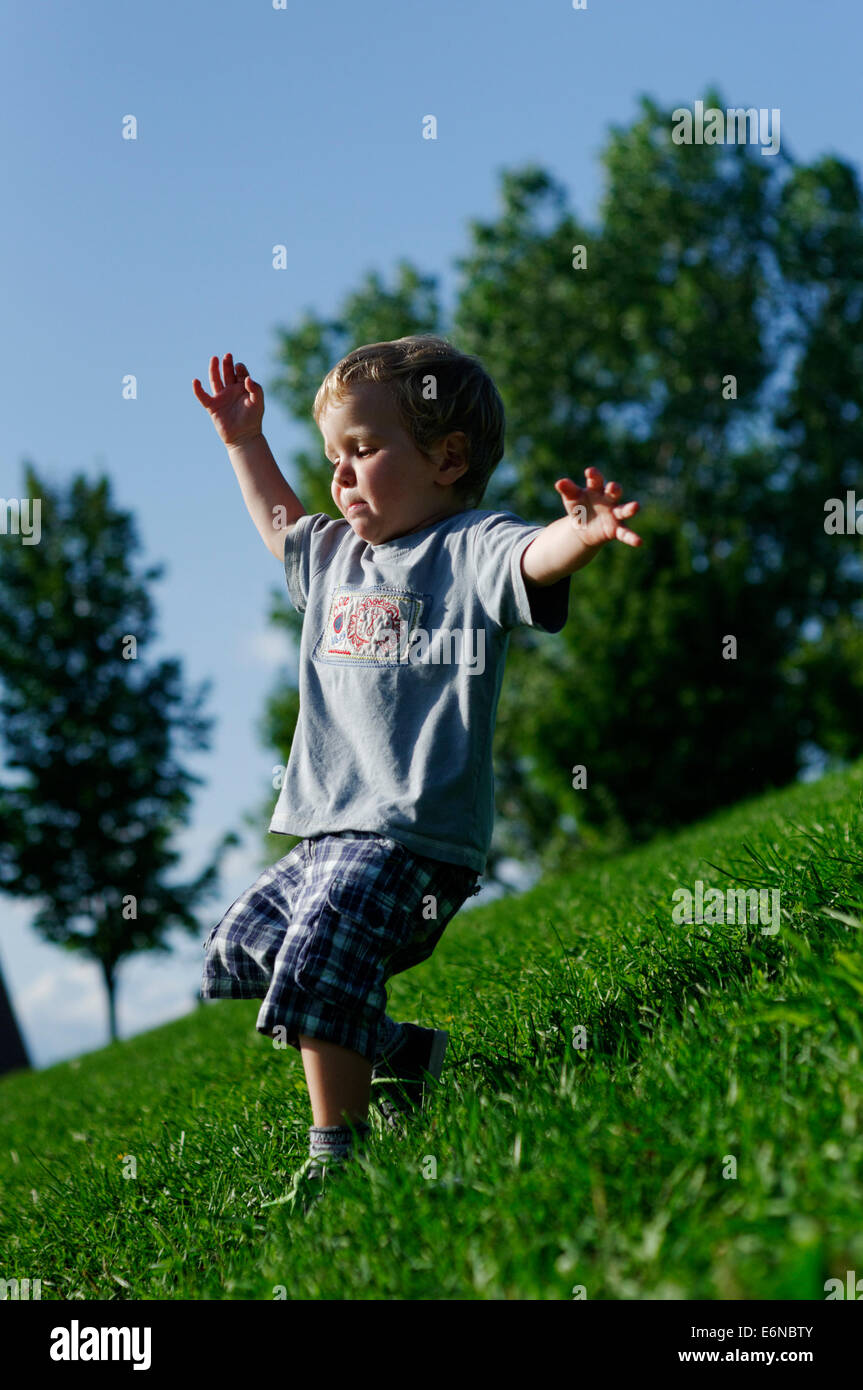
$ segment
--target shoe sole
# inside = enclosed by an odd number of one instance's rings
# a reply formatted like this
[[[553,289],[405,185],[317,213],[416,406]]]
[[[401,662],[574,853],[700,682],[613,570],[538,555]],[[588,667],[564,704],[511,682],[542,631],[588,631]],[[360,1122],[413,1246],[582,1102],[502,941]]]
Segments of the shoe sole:
[[[444,1059],[449,1040],[449,1034],[443,1030],[435,1030],[430,1052],[428,1071],[435,1081],[439,1080],[442,1072]]]

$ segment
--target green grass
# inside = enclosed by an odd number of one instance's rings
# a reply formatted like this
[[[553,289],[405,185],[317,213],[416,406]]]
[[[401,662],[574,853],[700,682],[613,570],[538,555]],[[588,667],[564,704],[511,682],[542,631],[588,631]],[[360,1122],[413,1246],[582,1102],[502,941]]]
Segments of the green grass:
[[[272,1299],[277,1285],[300,1299],[570,1299],[579,1285],[590,1299],[824,1299],[824,1280],[863,1270],[863,1066],[863,848],[863,765],[756,800],[613,861],[543,881],[529,893],[457,916],[431,961],[391,982],[393,1016],[449,1027],[452,1044],[442,1086],[405,1141],[374,1134],[363,1160],[336,1179],[310,1215],[276,1204],[307,1151],[308,1103],[299,1055],[277,1049],[255,1032],[256,1001],[221,1001],[160,1029],[35,1074],[17,1073],[0,1081],[0,1277],[42,1278],[42,1299]],[[674,925],[671,894],[699,878],[710,886],[780,888],[781,929],[769,937],[756,925]],[[124,1179],[122,1154],[136,1157],[137,1177]],[[576,1026],[585,1028],[586,1047],[572,1047]]]

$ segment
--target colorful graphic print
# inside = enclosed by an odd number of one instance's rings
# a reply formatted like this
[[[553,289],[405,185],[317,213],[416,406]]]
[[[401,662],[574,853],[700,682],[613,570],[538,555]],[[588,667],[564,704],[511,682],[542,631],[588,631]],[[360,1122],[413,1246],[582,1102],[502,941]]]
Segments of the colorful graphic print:
[[[392,665],[406,662],[411,633],[416,627],[423,609],[423,600],[410,592],[390,587],[358,590],[340,586],[333,594],[325,630],[318,642],[313,655],[318,660],[338,663],[352,661],[370,665]]]

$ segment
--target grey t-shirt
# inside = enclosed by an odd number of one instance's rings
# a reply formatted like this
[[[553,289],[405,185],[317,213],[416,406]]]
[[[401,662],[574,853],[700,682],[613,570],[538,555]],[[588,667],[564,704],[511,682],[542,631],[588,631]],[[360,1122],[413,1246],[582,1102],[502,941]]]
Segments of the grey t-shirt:
[[[401,842],[418,854],[484,871],[494,820],[492,737],[511,628],[522,625],[560,632],[568,617],[569,577],[528,594],[520,568],[521,554],[542,526],[528,524],[511,512],[468,510],[378,545],[359,539],[348,522],[319,513],[303,515],[286,535],[284,568],[292,606],[304,613],[299,670],[299,715],[284,780],[269,831],[307,837],[347,830],[373,831]]]

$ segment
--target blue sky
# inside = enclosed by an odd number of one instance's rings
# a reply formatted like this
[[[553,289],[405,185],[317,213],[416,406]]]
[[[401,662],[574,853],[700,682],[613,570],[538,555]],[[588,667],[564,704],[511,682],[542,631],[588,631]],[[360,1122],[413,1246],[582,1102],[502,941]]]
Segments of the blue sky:
[[[4,5],[3,131],[5,214],[0,224],[2,284],[0,495],[20,497],[25,459],[55,484],[77,472],[110,474],[118,504],[136,513],[147,561],[165,561],[168,575],[155,589],[161,636],[158,652],[182,655],[188,681],[214,680],[210,709],[218,720],[212,752],[196,764],[206,777],[185,842],[188,873],[198,868],[209,847],[269,790],[275,756],[258,743],[254,726],[288,652],[265,624],[270,594],[284,579],[247,515],[224,448],[191,388],[195,375],[206,383],[209,356],[231,351],[265,387],[275,374],[276,329],[294,325],[306,310],[329,317],[371,269],[389,283],[399,258],[440,276],[445,306],[452,302],[453,259],[467,250],[466,222],[496,216],[500,170],[536,160],[566,185],[576,212],[591,218],[601,192],[600,154],[609,126],[631,122],[642,92],[671,107],[690,106],[713,84],[728,105],[780,108],[783,146],[804,162],[831,151],[860,167],[863,157],[859,104],[860,5],[851,0],[733,0],[695,7],[690,0],[591,0],[582,12],[565,0],[440,0],[433,6],[401,0],[302,4],[151,3],[132,8],[95,0],[76,7],[45,0],[37,6]],[[104,1045],[107,1015],[97,969],[41,942],[29,926],[31,909],[3,898],[0,958],[32,1059],[39,1066]],[[222,895],[197,941],[181,935],[171,955],[138,959],[124,967],[117,1001],[122,1037],[176,1017],[195,1005],[205,931],[256,875],[258,846],[244,829],[245,845],[226,861]],[[268,395],[263,429],[292,484],[291,455],[306,439]],[[121,379],[137,376],[138,400],[122,400]],[[288,247],[288,269],[272,269],[273,245]],[[422,139],[422,119],[437,116],[438,140]],[[123,118],[137,118],[137,140],[121,139]]]

